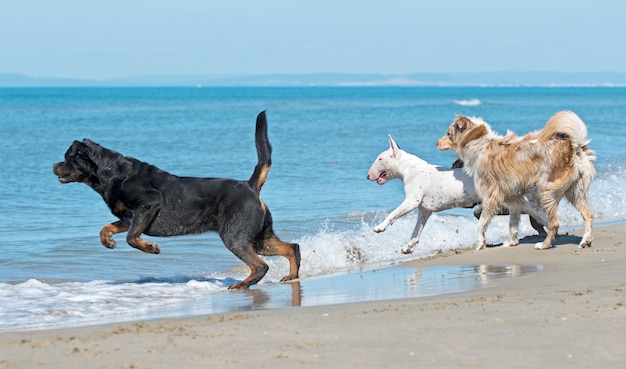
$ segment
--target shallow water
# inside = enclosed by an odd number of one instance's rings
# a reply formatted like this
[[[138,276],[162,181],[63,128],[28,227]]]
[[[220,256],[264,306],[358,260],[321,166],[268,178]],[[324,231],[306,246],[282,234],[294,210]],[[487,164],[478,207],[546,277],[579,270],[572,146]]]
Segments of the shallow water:
[[[373,270],[349,272],[331,276],[320,276],[287,283],[266,284],[253,289],[229,291],[223,289],[211,290],[213,283],[229,281],[203,280],[182,278],[178,281],[168,280],[152,280],[129,282],[122,284],[127,289],[162,290],[159,298],[168,301],[160,301],[154,308],[134,311],[130,309],[111,312],[100,317],[90,319],[78,316],[69,317],[62,322],[53,322],[29,326],[27,322],[19,320],[3,326],[3,330],[51,329],[61,327],[95,325],[157,319],[200,316],[204,315],[297,307],[317,306],[420,297],[462,292],[486,287],[497,283],[501,278],[512,277],[521,277],[525,274],[544,271],[546,267],[534,265],[472,265],[460,266],[417,268],[404,266],[387,267]],[[190,296],[186,293],[192,289],[201,292]],[[142,299],[151,300],[150,292],[146,292]],[[58,311],[58,314],[71,314],[67,311]],[[101,288],[106,290],[109,284],[102,284]],[[106,305],[95,309],[106,310]]]

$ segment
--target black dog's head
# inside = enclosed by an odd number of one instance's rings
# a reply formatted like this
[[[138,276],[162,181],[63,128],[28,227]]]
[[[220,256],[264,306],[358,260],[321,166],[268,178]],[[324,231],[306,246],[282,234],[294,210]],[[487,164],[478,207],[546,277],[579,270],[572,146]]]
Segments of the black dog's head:
[[[78,141],[74,141],[65,154],[65,161],[53,164],[53,171],[58,177],[59,182],[64,183],[81,182],[93,187],[97,186],[103,180],[109,179],[114,176],[111,172],[120,170],[128,164],[122,155],[116,152],[106,149],[94,142],[85,138],[82,142]]]
[[[94,176],[97,167],[93,155],[93,148],[98,145],[87,139],[84,139],[83,142],[74,141],[65,154],[65,161],[57,163],[53,165],[53,172],[58,176],[59,182],[63,183],[80,182],[90,182],[89,178]]]
[[[114,151],[107,149],[88,139],[81,141],[74,141],[65,154],[65,161],[53,164],[53,171],[60,183],[82,182],[97,190],[101,187],[109,185],[111,181],[121,177],[126,177],[131,173],[133,166],[132,159],[124,156]]]

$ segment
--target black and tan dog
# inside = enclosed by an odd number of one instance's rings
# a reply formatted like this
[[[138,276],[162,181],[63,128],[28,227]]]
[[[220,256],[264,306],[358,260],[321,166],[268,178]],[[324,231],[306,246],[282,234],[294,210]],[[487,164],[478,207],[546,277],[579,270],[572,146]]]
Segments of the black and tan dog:
[[[115,248],[116,243],[112,236],[118,233],[128,231],[126,239],[130,245],[144,252],[156,254],[160,252],[156,243],[142,240],[141,234],[160,237],[202,233],[208,231],[217,231],[227,248],[248,265],[252,273],[242,282],[230,286],[230,288],[246,288],[259,282],[270,268],[258,255],[268,256],[279,255],[286,257],[290,264],[290,273],[281,281],[297,280],[300,263],[299,244],[281,242],[273,231],[271,214],[259,195],[271,166],[271,148],[267,135],[267,122],[265,112],[261,112],[257,117],[255,138],[258,162],[250,179],[246,181],[218,178],[178,177],[149,164],[104,148],[88,139],[73,142],[65,155],[65,161],[54,164],[53,170],[61,183],[83,182],[100,194],[119,221],[104,226],[100,232],[101,243],[108,248]]]

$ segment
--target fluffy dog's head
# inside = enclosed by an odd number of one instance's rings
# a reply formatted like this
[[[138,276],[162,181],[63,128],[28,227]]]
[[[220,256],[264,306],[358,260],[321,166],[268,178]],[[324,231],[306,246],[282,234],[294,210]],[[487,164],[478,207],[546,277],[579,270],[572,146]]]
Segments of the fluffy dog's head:
[[[459,115],[449,127],[445,136],[441,137],[437,142],[436,145],[439,150],[453,150],[458,153],[470,142],[479,138],[486,136],[490,133],[490,127],[480,118],[470,117]]]
[[[401,151],[399,147],[390,135],[388,136],[390,147],[389,149],[381,153],[372,164],[368,172],[367,178],[372,181],[376,181],[380,185],[382,185],[390,179],[395,178],[396,174],[395,165],[401,153]]]

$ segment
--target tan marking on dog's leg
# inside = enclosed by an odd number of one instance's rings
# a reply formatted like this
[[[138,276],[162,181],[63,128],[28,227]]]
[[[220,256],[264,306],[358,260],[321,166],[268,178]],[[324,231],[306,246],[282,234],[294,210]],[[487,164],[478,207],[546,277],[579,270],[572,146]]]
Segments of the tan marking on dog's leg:
[[[145,241],[138,236],[134,237],[127,238],[128,244],[135,248],[136,248],[146,253],[159,254],[160,250],[157,243]]]
[[[119,221],[106,225],[101,229],[100,234],[100,238],[102,245],[113,250],[116,246],[116,242],[113,238],[114,233],[115,234],[124,232],[128,230],[128,227],[123,224]]]
[[[291,281],[299,278],[300,254],[299,245],[295,243],[282,242],[278,237],[272,234],[264,240],[264,244],[259,252],[259,254],[266,256],[273,256],[277,255],[282,256],[288,259],[290,264],[290,270],[289,274],[281,279],[281,282]]]
[[[251,245],[249,245],[246,255],[242,257],[236,254],[242,260],[247,264],[251,271],[250,275],[241,282],[232,285],[227,288],[229,289],[245,289],[252,285],[258,283],[265,275],[269,269],[269,267],[259,256],[255,254]]]

